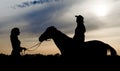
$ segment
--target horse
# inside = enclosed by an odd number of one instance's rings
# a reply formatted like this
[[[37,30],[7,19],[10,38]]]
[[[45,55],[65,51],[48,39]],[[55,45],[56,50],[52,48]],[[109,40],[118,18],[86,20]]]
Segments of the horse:
[[[108,56],[107,53],[109,49],[110,53],[110,56],[116,56],[117,54],[116,50],[108,44],[103,42],[99,40],[95,40],[85,41],[85,42],[81,44],[81,42],[79,45],[73,40],[74,39],[66,35],[59,30],[55,27],[53,26],[51,26],[47,28],[44,33],[43,32],[39,38],[39,41],[42,42],[46,40],[53,39],[54,42],[59,49],[61,53],[61,55],[68,57],[68,56],[72,57],[73,56],[82,56],[86,57],[87,56],[91,57],[91,56],[95,57]]]

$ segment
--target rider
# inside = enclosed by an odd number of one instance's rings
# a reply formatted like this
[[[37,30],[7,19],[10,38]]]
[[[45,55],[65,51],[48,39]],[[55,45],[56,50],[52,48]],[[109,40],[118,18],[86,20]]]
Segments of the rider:
[[[85,33],[86,31],[84,23],[84,17],[81,15],[75,16],[76,18],[77,26],[75,30],[75,36],[74,34],[73,38],[78,44],[80,43],[83,43],[85,40]]]

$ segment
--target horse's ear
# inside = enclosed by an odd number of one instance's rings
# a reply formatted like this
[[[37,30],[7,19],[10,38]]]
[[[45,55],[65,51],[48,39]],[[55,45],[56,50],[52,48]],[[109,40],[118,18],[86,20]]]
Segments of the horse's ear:
[[[50,26],[53,28],[55,28],[55,26]]]
[[[56,27],[52,26],[51,26],[46,29],[48,30],[56,30]]]
[[[56,29],[56,27],[55,26],[51,26],[52,29]]]

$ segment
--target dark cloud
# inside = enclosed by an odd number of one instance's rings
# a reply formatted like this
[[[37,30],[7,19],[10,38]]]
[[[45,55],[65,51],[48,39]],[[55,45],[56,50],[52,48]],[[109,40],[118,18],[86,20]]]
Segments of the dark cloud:
[[[67,33],[71,33],[73,31],[74,33],[75,25],[72,24],[75,23],[77,23],[70,20],[67,20],[67,18],[64,18],[68,21],[63,20],[65,21],[58,21],[63,14],[67,12],[69,13],[69,11],[70,7],[75,5],[77,4],[81,4],[81,2],[83,6],[83,4],[86,5],[86,3],[83,3],[88,0],[75,0],[77,1],[72,0],[68,1],[69,0],[64,0],[63,3],[53,4],[49,5],[46,7],[42,9],[35,10],[27,13],[23,16],[22,15],[22,19],[23,19],[29,22],[30,23],[25,26],[24,27],[23,31],[26,32],[32,33],[34,34],[43,32],[48,26],[56,26],[57,28],[62,30]],[[86,14],[86,15],[85,19],[88,17],[90,17],[89,19],[85,20],[85,21],[85,25],[87,30],[87,32],[99,29],[105,28],[105,24],[107,24],[103,21],[99,20],[99,18],[95,17],[96,16]],[[38,4],[49,3],[55,1],[61,1],[59,0],[33,0],[35,1],[25,2],[20,5],[23,5],[23,8],[25,4],[25,7]],[[40,1],[44,1],[43,3]]]
[[[70,2],[72,1],[69,2],[68,0],[66,3],[66,1],[63,3],[58,3],[48,4],[44,7],[41,8],[40,6],[37,10],[31,10],[26,13],[20,15],[14,16],[11,18],[10,17],[5,20],[2,24],[5,26],[5,23],[7,26],[11,26],[9,28],[16,26],[20,27],[22,32],[28,33],[32,33],[35,34],[43,32],[48,26],[55,26],[60,29],[64,29],[64,31],[71,26],[64,23],[67,23],[64,21],[58,21],[58,20],[64,13],[68,11],[68,10],[71,5],[71,4],[75,4],[73,2],[75,1]],[[28,2],[29,5],[26,4],[28,3],[26,2],[22,4],[25,4],[28,6],[40,3],[38,1],[40,0],[33,0],[35,1]],[[57,2],[61,0],[47,0],[50,1],[52,2],[53,1]],[[70,30],[66,30],[69,31],[70,33]],[[46,2],[48,1],[46,0]],[[3,27],[5,28],[7,27]]]
[[[78,1],[82,3],[83,0],[79,1],[79,0],[74,1],[72,0],[68,1],[64,0],[63,3],[60,3],[49,5],[46,7],[42,9],[34,10],[36,11],[29,12],[26,14],[25,15],[23,18],[28,21],[29,21],[29,24],[26,26],[23,27],[25,28],[24,31],[35,34],[37,33],[41,33],[42,32],[49,26],[55,26],[59,29],[65,30],[64,31],[64,32],[69,33],[70,33],[71,30],[72,32],[71,25],[73,22],[72,23],[70,19],[69,21],[71,22],[63,21],[58,21],[58,18],[59,20],[61,16],[66,12],[68,12],[69,8],[77,2],[75,1]],[[61,0],[50,0],[50,2],[53,1],[63,1]],[[33,1],[32,3],[31,1],[30,5],[33,5]],[[40,3],[38,2],[36,3],[35,1],[34,5],[35,4]]]
[[[27,1],[17,5],[15,6],[18,7],[22,8],[27,7],[33,5],[39,4],[43,4],[47,3],[58,2],[62,0],[35,0],[33,1]]]
[[[54,6],[56,5],[51,5],[47,7],[41,10],[42,9],[39,9],[35,11],[30,12],[26,14],[25,15],[23,18],[28,21],[29,21],[29,24],[26,26],[24,26],[25,29],[23,30],[28,32],[35,33],[41,32],[47,27],[53,25],[55,26],[57,23],[56,22],[56,18],[60,16],[55,17],[57,16],[55,16],[57,13],[58,12],[63,8],[65,7],[62,5],[58,5]]]

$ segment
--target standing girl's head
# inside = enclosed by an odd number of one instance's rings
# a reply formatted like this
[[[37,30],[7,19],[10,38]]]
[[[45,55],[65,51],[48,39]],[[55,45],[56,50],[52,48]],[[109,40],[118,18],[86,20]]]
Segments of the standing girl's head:
[[[19,28],[16,27],[11,30],[11,35],[19,35],[20,33],[20,32]]]

